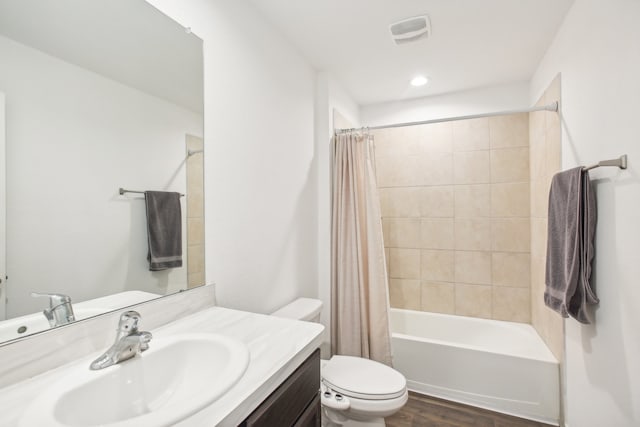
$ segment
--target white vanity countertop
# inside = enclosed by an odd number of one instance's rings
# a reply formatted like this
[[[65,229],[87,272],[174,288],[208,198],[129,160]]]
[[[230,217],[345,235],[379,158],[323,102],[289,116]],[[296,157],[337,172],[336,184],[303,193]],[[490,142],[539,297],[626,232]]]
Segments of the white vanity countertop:
[[[213,307],[175,321],[152,331],[155,338],[189,332],[221,334],[241,341],[248,346],[250,353],[249,366],[241,379],[224,395],[209,406],[176,425],[182,427],[237,426],[297,368],[321,344],[324,327],[319,324],[298,321],[216,307]],[[18,426],[20,418],[34,397],[69,366],[66,365],[0,390],[0,425],[5,427]],[[88,364],[101,353],[97,352],[73,362]],[[144,318],[140,324],[144,330]]]

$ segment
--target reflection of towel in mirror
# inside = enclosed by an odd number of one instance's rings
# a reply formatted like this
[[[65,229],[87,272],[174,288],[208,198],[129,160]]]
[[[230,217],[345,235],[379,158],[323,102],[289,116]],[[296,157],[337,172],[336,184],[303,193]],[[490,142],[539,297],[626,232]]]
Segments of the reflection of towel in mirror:
[[[557,174],[553,177],[549,197],[546,278],[546,287],[544,297],[545,304],[564,317],[572,317],[582,323],[591,323],[587,310],[587,304],[596,304],[600,301],[590,287],[591,264],[594,254],[593,238],[595,233],[596,215],[595,195],[587,172],[578,167]]]
[[[149,268],[152,272],[182,266],[182,228],[181,215],[180,194],[176,192],[145,191],[145,197],[147,220],[148,242],[148,254]]]

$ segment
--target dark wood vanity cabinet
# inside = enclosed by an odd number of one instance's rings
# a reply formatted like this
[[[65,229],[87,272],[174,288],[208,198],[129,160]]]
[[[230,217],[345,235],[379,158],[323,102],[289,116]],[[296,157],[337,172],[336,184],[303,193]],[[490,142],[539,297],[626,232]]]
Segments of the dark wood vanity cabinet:
[[[249,416],[239,426],[244,427],[321,427],[321,410],[319,393],[320,383],[320,353],[319,348],[288,378]]]

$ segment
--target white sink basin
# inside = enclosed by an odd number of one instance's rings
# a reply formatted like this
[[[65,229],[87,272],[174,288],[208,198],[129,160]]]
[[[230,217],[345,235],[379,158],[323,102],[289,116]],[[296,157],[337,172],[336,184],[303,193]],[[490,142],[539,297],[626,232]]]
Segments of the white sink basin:
[[[243,376],[249,361],[249,351],[243,343],[220,335],[212,334],[182,334],[174,336],[151,339],[149,350],[134,358],[101,370],[93,371],[89,369],[89,359],[63,373],[64,377],[39,394],[26,411],[20,422],[20,426],[63,426],[67,427],[94,426],[118,427],[123,426],[148,427],[169,426],[192,415],[218,399]]]

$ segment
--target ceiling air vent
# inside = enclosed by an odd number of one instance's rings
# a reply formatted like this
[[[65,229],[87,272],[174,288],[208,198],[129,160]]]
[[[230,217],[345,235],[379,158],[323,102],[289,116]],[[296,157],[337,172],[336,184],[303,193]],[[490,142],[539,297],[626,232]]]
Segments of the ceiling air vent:
[[[392,38],[397,45],[416,41],[430,36],[431,32],[431,26],[429,18],[426,14],[425,16],[421,16],[409,18],[391,24],[389,28]]]

